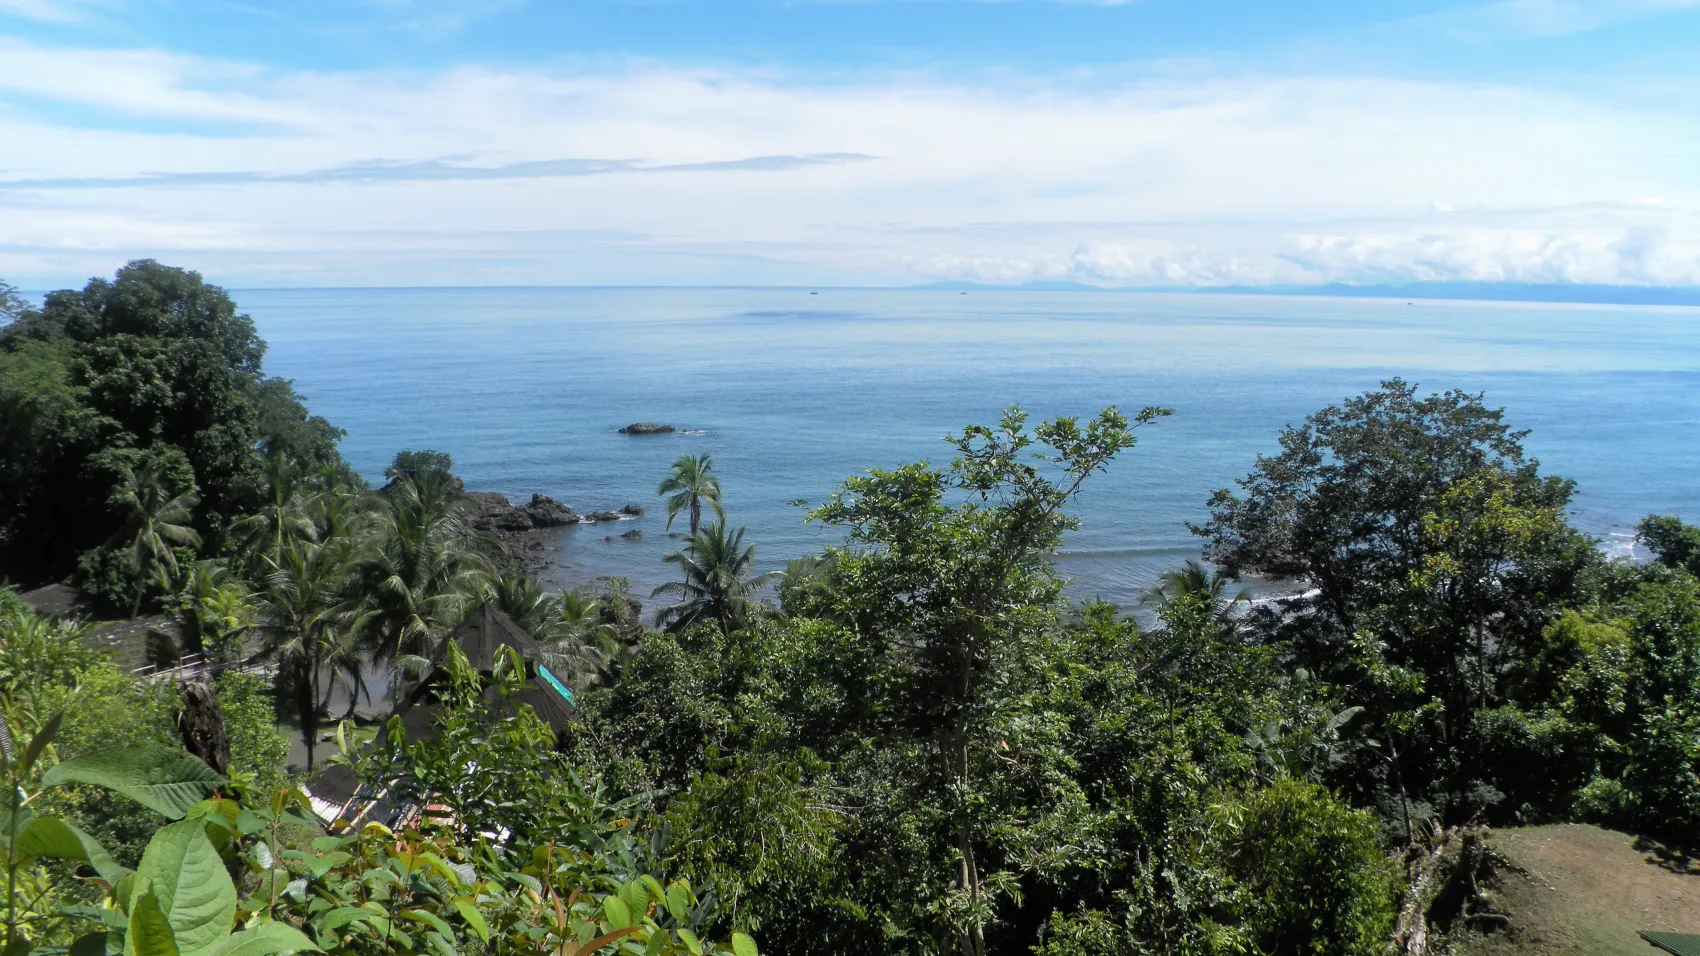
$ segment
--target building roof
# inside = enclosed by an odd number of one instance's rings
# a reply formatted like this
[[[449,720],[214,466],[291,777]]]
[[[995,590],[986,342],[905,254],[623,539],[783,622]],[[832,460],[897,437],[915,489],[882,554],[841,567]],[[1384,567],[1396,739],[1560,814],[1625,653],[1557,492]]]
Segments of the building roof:
[[[520,690],[504,698],[495,686],[486,687],[482,698],[489,704],[506,703],[492,708],[492,713],[504,717],[517,704],[528,704],[559,738],[569,729],[575,707],[571,692],[541,664],[541,646],[493,604],[486,603],[475,610],[439,644],[431,660],[440,667],[447,658],[450,642],[457,643],[473,668],[486,674],[494,669],[496,652],[504,645],[515,648],[536,670]],[[308,795],[321,819],[328,823],[337,819],[390,821],[408,815],[412,809],[392,803],[389,792],[374,792],[360,786],[348,768],[333,764],[316,773],[307,784]],[[438,677],[435,673],[400,702],[393,713],[401,718],[406,742],[413,744],[433,733],[441,706],[427,693]]]
[[[67,584],[58,583],[48,585],[20,594],[20,599],[31,606],[37,614],[52,617],[67,617],[86,616],[90,611],[90,606],[81,591]]]
[[[1678,956],[1700,956],[1700,935],[1653,931],[1641,931],[1641,937],[1657,948]]]
[[[431,658],[434,664],[441,665],[446,659],[450,642],[456,642],[474,670],[484,673],[494,670],[496,652],[503,645],[514,647],[528,663],[537,663],[541,657],[541,649],[537,642],[494,604],[487,602],[468,614],[464,621],[442,640]]]

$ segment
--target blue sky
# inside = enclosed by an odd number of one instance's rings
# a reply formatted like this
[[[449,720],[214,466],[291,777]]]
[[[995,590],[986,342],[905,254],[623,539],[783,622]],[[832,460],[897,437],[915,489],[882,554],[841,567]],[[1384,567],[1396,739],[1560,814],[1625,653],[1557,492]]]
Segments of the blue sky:
[[[0,0],[0,276],[29,288],[73,282],[141,254],[195,267],[227,285],[600,284],[906,284],[944,279],[1008,282],[1063,280],[1110,286],[1488,281],[1700,284],[1700,0],[1494,0],[1485,3],[1130,0],[1125,2],[843,0],[839,2],[419,0],[231,4],[178,0]]]

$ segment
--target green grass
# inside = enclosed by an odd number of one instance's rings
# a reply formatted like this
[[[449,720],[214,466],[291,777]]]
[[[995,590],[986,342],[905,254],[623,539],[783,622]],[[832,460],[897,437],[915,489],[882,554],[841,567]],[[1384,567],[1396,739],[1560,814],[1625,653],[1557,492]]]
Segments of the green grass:
[[[1585,825],[1572,824],[1498,830],[1489,843],[1510,866],[1501,865],[1491,883],[1492,909],[1510,916],[1510,928],[1497,933],[1468,935],[1457,941],[1460,956],[1657,956],[1658,952],[1637,935],[1643,929],[1700,933],[1700,866],[1651,842],[1623,833]]]

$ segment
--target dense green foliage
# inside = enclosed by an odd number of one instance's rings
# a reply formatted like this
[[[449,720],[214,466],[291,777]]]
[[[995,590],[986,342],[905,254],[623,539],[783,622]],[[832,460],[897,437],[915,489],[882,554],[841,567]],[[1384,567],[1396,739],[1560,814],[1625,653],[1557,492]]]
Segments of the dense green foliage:
[[[114,697],[114,675],[70,628],[46,625],[6,597],[0,622],[0,673],[6,677],[0,758],[12,794],[0,807],[0,848],[6,869],[5,952],[12,953],[82,951],[263,956],[289,952],[571,954],[618,952],[651,956],[755,955],[753,941],[739,934],[720,947],[700,937],[711,908],[683,880],[666,880],[666,862],[632,834],[631,807],[611,804],[580,786],[562,764],[536,758],[549,733],[524,711],[492,721],[478,677],[461,667],[437,737],[398,756],[380,749],[365,764],[405,768],[405,779],[423,781],[435,812],[400,832],[373,823],[326,836],[298,791],[266,788],[263,777],[239,769],[256,759],[271,773],[280,754],[253,717],[254,682],[230,673],[219,684],[236,764],[228,780],[169,742],[172,685],[122,685]],[[550,800],[493,802],[466,780],[500,771]],[[76,716],[95,708],[102,717],[130,718],[136,736],[114,748],[108,726],[103,747],[85,751],[89,722]],[[121,847],[110,838],[119,820],[131,824]]]
[[[1671,517],[1649,517],[1640,536],[1658,559],[1651,565],[1607,564],[1591,541],[1570,527],[1564,513],[1574,485],[1539,473],[1514,432],[1476,396],[1455,392],[1419,398],[1413,386],[1396,380],[1283,432],[1280,455],[1261,459],[1238,493],[1220,491],[1211,501],[1207,553],[1230,573],[1278,576],[1307,582],[1313,590],[1247,622],[1249,631],[1291,668],[1301,668],[1334,686],[1340,703],[1364,708],[1352,731],[1367,743],[1325,778],[1407,828],[1428,818],[1545,821],[1575,814],[1636,825],[1688,843],[1697,839],[1695,771],[1700,636],[1695,587],[1696,530]]]
[[[782,589],[782,612],[729,625],[715,618],[644,643],[613,687],[589,695],[581,758],[626,788],[671,790],[665,820],[681,838],[685,873],[722,891],[730,916],[783,952],[969,952],[1120,953],[1143,947],[1168,952],[1373,952],[1386,942],[1396,889],[1373,820],[1319,788],[1258,764],[1244,731],[1272,723],[1308,730],[1326,725],[1325,687],[1280,673],[1270,652],[1246,645],[1219,598],[1208,590],[1173,592],[1147,628],[1106,605],[1070,611],[1046,556],[1072,524],[1064,509],[1083,483],[1133,443],[1131,429],[1165,414],[1150,408],[1131,423],[1111,409],[1087,424],[1062,419],[1029,431],[1016,411],[995,428],[967,429],[949,470],[916,465],[853,479],[813,517],[848,529],[848,541]]]
[[[199,275],[145,260],[128,264],[111,280],[93,279],[81,290],[51,293],[40,310],[24,308],[7,295],[8,324],[0,330],[0,502],[0,575],[31,584],[51,581],[72,572],[83,556],[85,573],[114,608],[129,607],[134,578],[115,594],[102,574],[102,549],[125,549],[135,542],[114,537],[132,516],[119,501],[106,505],[115,487],[138,482],[158,487],[165,500],[187,495],[199,497],[192,527],[206,537],[254,505],[255,448],[276,449],[311,464],[338,462],[335,444],[341,433],[307,411],[287,381],[262,376],[263,344],[223,290],[203,282]],[[171,589],[154,586],[150,598]]]
[[[1030,424],[1020,410],[951,438],[954,460],[855,475],[808,517],[842,532],[841,544],[767,574],[724,506],[710,456],[682,455],[658,488],[671,521],[690,517],[653,619],[621,583],[552,594],[480,543],[450,455],[403,450],[374,492],[339,463],[335,429],[308,414],[286,382],[260,376],[263,345],[225,294],[191,274],[142,261],[31,311],[1,286],[0,491],[20,506],[0,517],[0,571],[32,581],[71,573],[116,609],[169,611],[213,662],[233,766],[226,780],[177,749],[179,689],[122,674],[75,625],[42,620],[0,590],[0,683],[14,792],[31,803],[7,838],[13,937],[66,944],[79,931],[127,951],[644,952],[754,951],[806,954],[1365,954],[1387,952],[1401,906],[1430,904],[1406,886],[1408,848],[1466,821],[1601,820],[1690,846],[1700,841],[1700,528],[1653,515],[1638,530],[1651,561],[1608,561],[1566,518],[1574,485],[1540,471],[1500,412],[1462,391],[1426,396],[1397,379],[1287,428],[1235,489],[1216,492],[1199,527],[1206,558],[1167,573],[1139,609],[1069,602],[1053,562],[1079,491],[1168,413],[1160,408]],[[443,637],[485,601],[519,624],[579,704],[575,724],[560,736],[519,700],[529,666],[509,649],[481,674]],[[398,827],[318,825],[288,774],[320,764],[333,725],[338,762],[401,811]],[[431,729],[352,723],[377,674],[400,700],[430,674]],[[192,861],[206,904],[194,914],[175,904]],[[303,743],[306,768],[288,768],[278,717]],[[42,861],[84,863],[81,882]],[[1239,581],[1275,582],[1256,602]]]

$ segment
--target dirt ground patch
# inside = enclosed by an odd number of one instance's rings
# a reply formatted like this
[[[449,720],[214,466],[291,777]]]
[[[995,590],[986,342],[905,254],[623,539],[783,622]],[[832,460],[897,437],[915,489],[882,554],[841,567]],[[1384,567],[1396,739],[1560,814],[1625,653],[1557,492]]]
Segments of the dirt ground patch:
[[[1458,951],[1469,956],[1654,956],[1658,952],[1637,936],[1642,929],[1700,933],[1700,863],[1628,834],[1584,825],[1556,825],[1500,830],[1492,835],[1489,845],[1513,866],[1501,867],[1493,882],[1494,909],[1510,915],[1511,927],[1507,931],[1461,940]]]

